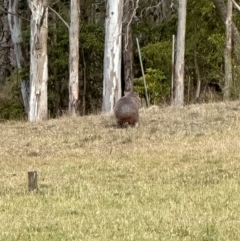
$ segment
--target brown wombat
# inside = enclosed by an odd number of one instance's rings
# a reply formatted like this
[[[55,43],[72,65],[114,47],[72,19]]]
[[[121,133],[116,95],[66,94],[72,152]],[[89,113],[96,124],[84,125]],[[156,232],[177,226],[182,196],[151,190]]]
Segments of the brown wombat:
[[[116,117],[118,126],[121,127],[125,127],[128,125],[138,127],[139,125],[139,109],[141,105],[140,99],[138,95],[138,93],[134,92],[133,93],[129,92],[125,92],[125,96],[119,99],[115,106],[114,111],[114,113]]]

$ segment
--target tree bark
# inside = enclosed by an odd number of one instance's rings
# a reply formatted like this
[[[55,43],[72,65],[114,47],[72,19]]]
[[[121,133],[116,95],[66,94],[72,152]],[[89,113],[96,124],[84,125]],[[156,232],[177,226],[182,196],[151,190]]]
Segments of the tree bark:
[[[178,21],[177,43],[177,50],[176,59],[175,70],[174,81],[175,85],[174,98],[174,105],[177,106],[183,106],[184,102],[184,65],[185,59],[184,61],[185,49],[185,41],[186,21],[186,12],[187,0],[179,0]]]
[[[11,65],[11,60],[10,56],[12,45],[10,31],[9,26],[7,13],[3,13],[0,20],[1,20],[2,32],[1,30],[0,37],[0,85],[4,85],[6,80],[6,79],[10,73]],[[8,2],[9,1],[5,0],[3,6],[4,4],[4,7],[7,11],[7,6]]]
[[[122,82],[124,85],[124,91],[128,92],[132,92],[133,90],[133,81],[134,77],[133,64],[133,49],[132,28],[132,24],[133,2],[130,0],[124,0],[123,14],[122,33],[122,64],[123,62],[122,68],[122,72],[123,72],[122,76],[123,80]]]
[[[48,115],[47,102],[47,92],[48,70],[48,64],[47,45],[48,29],[48,25],[47,21],[48,11],[47,2],[44,0],[29,0],[28,3],[32,13],[31,18],[31,29],[30,52],[30,90],[29,111],[29,115],[28,117],[29,121],[39,121],[46,120]]]
[[[123,0],[108,0],[106,8],[105,31],[105,41],[104,60],[103,83],[103,97],[102,112],[112,112],[115,104],[121,96],[121,58],[122,36],[121,38],[122,30],[122,26],[123,4]]]
[[[171,70],[171,103],[170,101],[171,105],[174,105],[174,83],[175,67],[175,35],[173,35],[172,38],[172,55]]]
[[[82,115],[85,115],[86,113],[86,93],[87,81],[86,76],[87,78],[86,74],[87,70],[86,72],[86,63],[84,53],[83,47],[82,49],[82,56],[83,60],[82,58],[83,64],[82,62],[83,66],[83,90],[82,105]]]
[[[70,43],[70,47],[69,66],[69,115],[72,116],[76,116],[77,114],[78,103],[79,85],[79,19],[80,15],[79,0],[71,0],[71,11],[70,30],[69,39]]]
[[[238,64],[240,64],[240,37],[239,32],[235,24],[233,22],[232,24],[232,36],[234,51],[237,53],[234,56],[235,59]],[[221,20],[224,24],[226,26],[227,9],[225,4],[223,0],[213,0],[214,5],[215,5],[221,19]]]
[[[197,54],[197,49],[195,46],[194,55],[194,60],[195,70],[197,83],[196,85],[195,100],[194,99],[195,103],[199,98],[200,96],[201,84],[201,76],[199,67],[198,63]]]
[[[11,33],[11,37],[14,48],[14,52],[16,61],[16,67],[20,70],[26,66],[27,62],[25,50],[23,46],[22,29],[22,22],[21,18],[19,18],[18,14],[18,10],[19,0],[9,0],[8,11],[8,18],[9,28]],[[26,114],[27,113],[29,112],[29,81],[24,80],[20,80],[21,82],[21,90],[23,102]]]
[[[227,8],[226,27],[226,39],[224,55],[225,69],[225,81],[224,96],[223,94],[224,100],[229,100],[231,95],[232,81],[232,54],[231,56],[232,50],[232,0],[228,0]]]

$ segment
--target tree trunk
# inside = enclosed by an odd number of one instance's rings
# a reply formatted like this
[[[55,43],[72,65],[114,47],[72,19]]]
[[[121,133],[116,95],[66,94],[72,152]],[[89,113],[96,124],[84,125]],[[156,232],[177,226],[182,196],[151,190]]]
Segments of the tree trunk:
[[[30,52],[30,92],[29,111],[29,115],[28,117],[29,121],[39,121],[46,120],[48,115],[47,102],[47,92],[48,70],[48,64],[47,45],[48,29],[48,25],[47,21],[48,11],[47,2],[44,0],[29,0],[28,3],[32,13],[31,18],[31,29]]]
[[[10,73],[11,63],[10,54],[12,46],[11,38],[10,33],[8,20],[7,13],[3,13],[0,20],[1,20],[1,25],[2,29],[0,38],[0,85],[4,85],[7,77],[8,77]],[[4,3],[4,7],[7,11],[7,6],[8,2],[5,0]]]
[[[22,22],[21,18],[18,17],[18,10],[19,0],[9,0],[8,11],[9,12],[8,17],[9,28],[10,28],[12,42],[14,47],[14,51],[16,62],[16,63],[18,70],[20,70],[25,67],[27,63],[25,50],[23,46],[22,29]],[[21,82],[21,87],[22,97],[24,105],[25,111],[27,114],[29,111],[29,81],[24,80],[20,80]]]
[[[229,100],[231,95],[232,81],[232,54],[231,56],[232,48],[232,0],[228,0],[227,10],[226,25],[226,41],[224,54],[225,70],[225,81],[224,96],[224,100]]]
[[[174,105],[174,83],[175,67],[175,35],[173,35],[172,38],[172,57],[171,61],[172,59],[171,66],[171,103],[170,101],[171,105]]]
[[[83,89],[82,104],[82,115],[84,116],[86,113],[86,93],[87,81],[86,77],[87,79],[86,72],[87,72],[86,69],[86,63],[84,53],[83,47],[82,49],[82,56],[83,60],[82,58],[83,64],[82,62],[83,66]]]
[[[185,45],[185,40],[186,20],[186,10],[187,0],[179,0],[178,21],[177,43],[177,49],[176,58],[175,71],[174,80],[175,84],[174,99],[174,105],[177,106],[183,106],[184,102],[184,65]]]
[[[79,0],[71,0],[71,10],[70,31],[69,37],[70,45],[69,66],[69,115],[72,116],[76,116],[77,112],[78,105],[79,83],[79,24],[80,10],[79,6],[80,6]]]
[[[199,99],[200,95],[201,85],[201,76],[198,63],[197,54],[197,49],[195,46],[194,55],[194,60],[195,70],[197,82],[195,96],[194,100],[195,102]]]
[[[123,14],[122,33],[122,64],[123,62],[122,69],[122,73],[123,71],[122,77],[123,79],[122,84],[124,84],[124,91],[129,92],[133,91],[133,80],[134,76],[133,65],[133,49],[132,28],[132,24],[133,2],[130,0],[124,0]]]
[[[54,66],[53,70],[53,74],[55,85],[57,95],[56,96],[56,110],[55,114],[58,115],[60,113],[61,107],[61,81],[58,77],[58,70],[57,66]],[[56,49],[58,44],[57,41],[57,15],[55,13],[51,13],[52,17],[53,29],[53,44],[52,48]]]
[[[123,4],[123,0],[107,0],[105,26],[105,41],[104,60],[103,83],[103,97],[102,112],[112,112],[115,104],[121,96],[121,53],[122,39],[121,35],[122,31],[122,26]]]
[[[235,24],[233,22],[232,24],[232,36],[234,51],[237,53],[234,56],[235,59],[238,64],[240,64],[240,37],[239,32]],[[224,1],[225,0],[213,0],[214,5],[215,3],[216,8],[218,11],[220,17],[225,26],[226,26],[227,9],[225,4]]]

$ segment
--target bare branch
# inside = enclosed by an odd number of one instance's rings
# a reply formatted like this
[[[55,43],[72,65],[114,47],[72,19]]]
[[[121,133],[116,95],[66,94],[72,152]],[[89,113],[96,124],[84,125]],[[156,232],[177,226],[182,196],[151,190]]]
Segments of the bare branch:
[[[68,29],[69,31],[70,28],[68,24],[60,15],[60,14],[57,13],[54,9],[49,6],[48,7],[49,9],[59,17],[59,18],[65,25]]]
[[[144,11],[148,12],[148,10],[156,8],[156,9],[161,6],[162,2],[163,1],[159,1],[159,3],[157,5],[148,7],[143,9],[141,12],[140,16],[142,17],[142,15]]]
[[[51,4],[52,5],[54,5],[60,1],[58,0],[57,1]]]
[[[30,20],[20,16],[20,15],[9,12],[4,10],[0,8],[0,10],[1,12],[9,14],[14,15],[26,21],[30,22]]]
[[[239,12],[240,10],[240,6],[233,0],[232,1],[234,5],[237,9]]]
[[[61,21],[65,24],[68,29],[69,29],[69,25],[68,24],[55,10],[49,6],[47,7],[58,16]],[[20,15],[9,12],[4,10],[0,8],[0,10],[1,12],[9,14],[14,15],[26,21],[30,22],[30,20],[20,16]]]
[[[128,22],[127,27],[127,33],[129,28],[129,27],[132,22],[134,17],[136,16],[136,12],[139,6],[139,0],[136,0],[134,9],[133,10],[132,16],[131,17]],[[128,34],[126,37],[126,43],[124,47],[125,51],[127,51],[128,41]]]

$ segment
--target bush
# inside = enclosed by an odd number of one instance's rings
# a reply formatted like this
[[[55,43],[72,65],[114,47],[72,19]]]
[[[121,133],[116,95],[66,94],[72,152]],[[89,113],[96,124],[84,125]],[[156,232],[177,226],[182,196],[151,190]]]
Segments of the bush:
[[[150,104],[155,104],[153,105],[164,103],[169,99],[171,86],[170,81],[167,81],[167,79],[161,70],[148,68],[146,71],[145,77],[147,86],[148,94],[150,102]],[[145,92],[143,78],[142,76],[134,81],[135,90],[140,94],[140,98],[145,96]]]
[[[9,120],[21,120],[25,118],[25,114],[23,106],[20,102],[19,100],[11,99],[0,99],[0,121]]]

